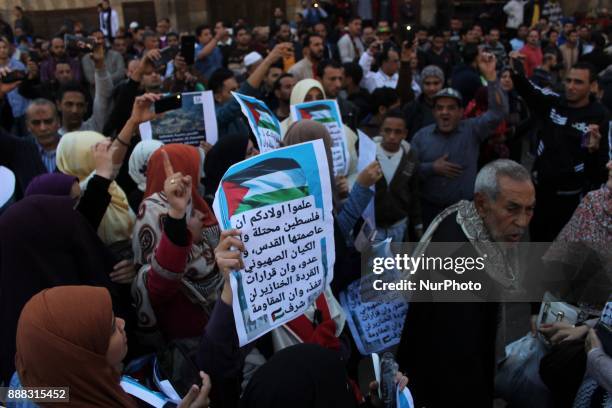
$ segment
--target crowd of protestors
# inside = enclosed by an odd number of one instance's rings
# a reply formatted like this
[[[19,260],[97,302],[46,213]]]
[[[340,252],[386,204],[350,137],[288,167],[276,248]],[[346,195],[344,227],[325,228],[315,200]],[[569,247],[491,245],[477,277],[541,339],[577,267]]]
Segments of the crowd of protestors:
[[[548,258],[572,257],[564,242],[585,242],[608,256],[612,247],[612,27],[607,9],[597,9],[586,15],[569,16],[556,0],[484,2],[468,20],[439,13],[435,27],[418,27],[412,1],[302,1],[302,9],[293,17],[276,7],[267,26],[251,27],[248,19],[199,25],[189,32],[162,17],[155,27],[120,20],[110,1],[99,4],[98,26],[69,21],[50,37],[41,36],[21,7],[15,7],[13,23],[0,19],[0,287],[0,385],[20,387],[69,386],[73,406],[137,406],[140,402],[125,392],[124,373],[155,389],[150,375],[142,374],[145,356],[178,353],[186,357],[190,378],[172,378],[183,387],[181,407],[282,406],[380,406],[376,382],[360,388],[357,377],[359,355],[338,299],[339,292],[361,276],[355,240],[363,211],[374,198],[377,240],[470,242],[478,252],[478,242],[553,242]],[[211,208],[215,192],[227,168],[259,153],[257,143],[232,91],[263,100],[280,121],[284,146],[322,139],[331,165],[331,139],[325,127],[313,121],[293,121],[289,107],[306,101],[333,100],[338,104],[349,154],[348,175],[334,177],[330,166],[336,258],[333,283],[303,315],[243,348],[237,346],[229,272],[242,266],[240,232],[222,231]],[[398,385],[411,387],[417,407],[491,407],[494,399],[495,351],[499,304],[411,304],[397,352]],[[556,407],[596,407],[612,402],[612,360],[593,328],[597,324],[612,325],[611,303],[589,311],[588,318],[574,326],[557,323],[540,330],[555,348],[578,341],[582,364],[555,366],[564,374],[543,375]],[[140,139],[139,125],[156,117],[151,108],[162,94],[212,90],[219,141],[192,146]],[[376,144],[376,161],[358,172],[360,132]],[[194,51],[179,48],[185,36],[195,37]],[[493,281],[503,285],[503,278],[490,274]],[[193,65],[184,57],[193,51]],[[166,59],[168,48],[178,52]]]

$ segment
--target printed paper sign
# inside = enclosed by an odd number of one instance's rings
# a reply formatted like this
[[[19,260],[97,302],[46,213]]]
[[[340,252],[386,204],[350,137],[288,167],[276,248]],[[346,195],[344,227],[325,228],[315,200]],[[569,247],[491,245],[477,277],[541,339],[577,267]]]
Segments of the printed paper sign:
[[[337,102],[334,100],[323,100],[303,103],[291,106],[291,113],[293,121],[298,121],[304,119],[310,119],[321,123],[326,126],[332,141],[332,148],[333,168],[335,176],[347,176],[350,162],[350,157],[348,149],[344,127]]]
[[[244,95],[234,92],[231,93],[240,105],[243,113],[248,120],[250,127],[254,134],[257,140],[259,151],[263,153],[276,149],[280,147],[281,137],[281,130],[279,121],[273,113],[264,102],[255,98]]]
[[[245,268],[231,273],[234,317],[241,346],[249,343],[273,329],[298,317],[309,307],[332,281],[335,256],[334,249],[331,187],[329,177],[325,177],[329,172],[323,141],[318,140],[264,153],[234,165],[225,174],[216,193],[213,208],[223,230],[233,228],[241,230],[245,250],[243,257]]]
[[[179,109],[167,111],[160,118],[140,124],[139,128],[142,140],[147,140],[154,139],[159,140],[165,144],[174,143],[179,143],[197,146],[202,141],[206,141],[211,144],[215,144],[217,140],[217,126],[213,95],[212,91],[196,92],[182,93],[182,107]]]
[[[393,294],[385,293],[384,297],[373,288],[372,279],[377,279],[376,275],[368,275],[351,283],[344,292],[340,292],[340,302],[347,316],[347,322],[360,353],[366,355],[383,351],[399,343],[406,314],[408,310],[408,304],[401,293]],[[387,239],[373,246],[374,253],[387,253],[391,238]]]

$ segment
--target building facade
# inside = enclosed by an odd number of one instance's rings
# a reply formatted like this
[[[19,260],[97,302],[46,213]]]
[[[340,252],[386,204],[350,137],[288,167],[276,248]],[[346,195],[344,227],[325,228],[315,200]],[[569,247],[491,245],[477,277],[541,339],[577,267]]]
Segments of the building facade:
[[[233,22],[241,18],[254,25],[268,25],[275,6],[285,10],[289,19],[293,19],[300,6],[300,0],[111,0],[111,7],[118,11],[120,22],[126,26],[132,21],[137,21],[142,25],[154,27],[158,18],[169,17],[172,26],[180,30],[191,30],[199,24],[220,21]],[[14,21],[11,12],[14,6],[20,6],[24,8],[40,34],[47,36],[53,34],[66,20],[81,21],[87,27],[97,24],[97,5],[102,0],[0,0],[0,13],[6,21]],[[452,0],[413,0],[418,11],[420,23],[427,27],[435,23],[437,9],[451,9],[453,4],[459,4],[463,7],[477,6],[485,0],[469,0],[456,2]],[[586,11],[594,7],[610,7],[611,0],[589,0],[578,2],[571,0],[560,0],[565,12],[570,14],[576,11]],[[506,2],[499,0],[499,4]]]

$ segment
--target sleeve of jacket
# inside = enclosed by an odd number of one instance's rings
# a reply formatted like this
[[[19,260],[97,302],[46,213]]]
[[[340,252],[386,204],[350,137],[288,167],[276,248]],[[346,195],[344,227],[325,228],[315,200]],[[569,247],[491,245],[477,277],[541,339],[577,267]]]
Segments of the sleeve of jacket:
[[[120,86],[116,95],[114,107],[103,130],[103,134],[107,136],[111,136],[125,125],[131,114],[133,103],[139,92],[140,83],[128,78],[128,81]]]
[[[90,55],[85,55],[81,61],[82,68],[83,74],[86,80],[89,84],[94,84],[95,82],[95,68],[94,63]]]
[[[77,206],[77,210],[86,218],[95,231],[97,230],[100,224],[108,206],[111,200],[111,194],[107,191],[112,181],[98,175],[94,175],[88,183],[86,188]]]
[[[512,78],[515,88],[518,93],[525,101],[532,112],[537,112],[540,114],[547,114],[549,109],[554,105],[558,104],[560,100],[560,96],[552,91],[538,87],[530,81],[522,74],[513,73]]]
[[[103,132],[104,124],[108,114],[109,102],[113,88],[112,80],[107,69],[99,70],[96,69],[94,74],[95,78],[95,93],[93,105],[93,112],[91,118],[86,122],[90,122],[89,128],[98,132]]]
[[[189,235],[186,245],[180,245],[171,239],[166,232],[162,232],[162,237],[155,251],[154,255],[151,259],[151,263],[147,281],[147,288],[151,301],[154,306],[159,306],[172,300],[181,290],[181,281],[187,262],[189,252],[191,248],[191,239]],[[182,228],[187,229],[184,217],[182,220],[172,221],[178,223],[182,222]],[[166,223],[170,217],[168,215],[165,222]]]
[[[125,63],[122,56],[117,53],[112,53],[112,58],[110,59],[109,68],[113,85],[119,83],[125,76],[126,70]]]

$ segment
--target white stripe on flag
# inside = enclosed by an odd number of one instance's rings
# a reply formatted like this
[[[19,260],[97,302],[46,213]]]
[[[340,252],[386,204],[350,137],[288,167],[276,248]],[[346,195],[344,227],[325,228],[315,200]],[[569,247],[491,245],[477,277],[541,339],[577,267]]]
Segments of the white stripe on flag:
[[[250,197],[256,195],[267,193],[283,189],[296,188],[306,186],[307,182],[301,169],[293,169],[289,170],[284,170],[260,176],[261,177],[254,178],[242,183],[242,185],[249,188],[249,190],[245,197]]]

